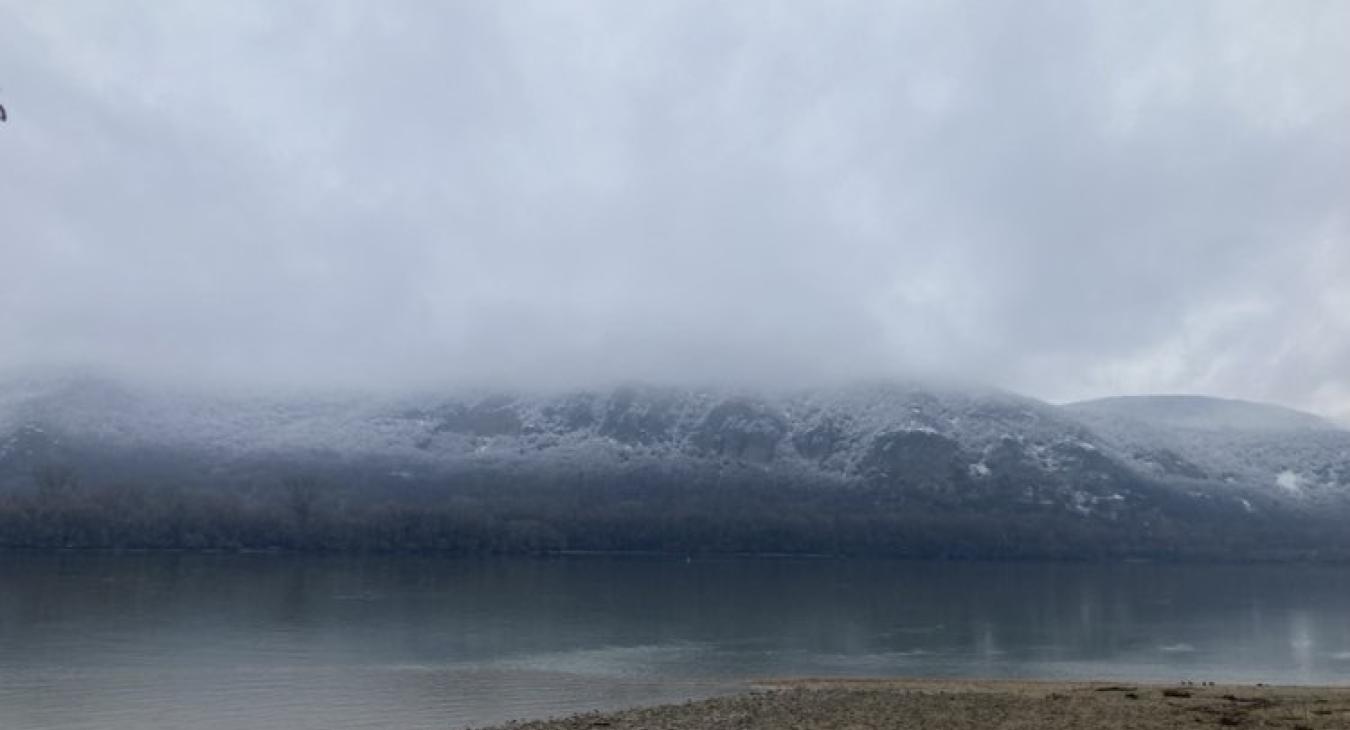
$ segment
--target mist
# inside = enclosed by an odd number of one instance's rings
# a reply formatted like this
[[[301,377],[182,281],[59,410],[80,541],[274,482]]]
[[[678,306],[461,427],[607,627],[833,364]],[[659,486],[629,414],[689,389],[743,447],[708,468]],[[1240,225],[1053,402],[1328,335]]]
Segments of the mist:
[[[172,383],[246,387],[420,388],[451,384],[570,387],[622,381],[794,384],[941,373],[1057,400],[1126,393],[1191,392],[1276,402],[1350,419],[1350,6],[1339,2],[845,3],[374,3],[23,3],[0,1],[0,190],[0,371],[39,372],[74,368]]]

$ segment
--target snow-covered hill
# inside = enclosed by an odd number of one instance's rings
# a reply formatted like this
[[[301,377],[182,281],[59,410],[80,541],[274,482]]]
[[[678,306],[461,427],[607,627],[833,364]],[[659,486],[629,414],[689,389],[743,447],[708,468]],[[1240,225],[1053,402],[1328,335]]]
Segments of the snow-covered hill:
[[[491,483],[516,484],[512,475],[529,475],[533,484],[584,484],[599,477],[621,479],[642,469],[644,483],[659,473],[666,482],[696,481],[781,483],[918,503],[955,513],[999,514],[1036,509],[1096,522],[1152,524],[1152,515],[1199,510],[1213,519],[1345,509],[1350,500],[1350,435],[1313,416],[1271,406],[1193,397],[1121,398],[1058,406],[996,390],[888,382],[781,392],[639,386],[548,394],[513,392],[389,397],[237,397],[128,386],[104,379],[20,380],[0,386],[0,490],[30,489],[35,470],[52,463],[75,469],[86,483],[167,482],[217,487],[275,485],[285,473],[307,470],[350,485],[373,489],[392,484],[447,484],[470,472]]]
[[[890,443],[931,437],[944,440],[965,460],[959,465],[972,474],[989,474],[986,458],[1013,442],[1032,460],[1051,467],[1058,452],[1095,450],[1094,436],[1073,418],[1041,402],[993,390],[939,389],[898,382],[769,394],[722,390],[626,386],[604,391],[580,391],[557,394],[485,393],[456,397],[348,398],[225,397],[129,387],[104,380],[26,381],[0,391],[0,459],[16,459],[47,435],[47,446],[176,449],[225,458],[299,453],[385,457],[435,463],[491,459],[535,461],[556,454],[587,454],[599,460],[641,457],[733,461],[754,465],[857,474]]]
[[[1064,407],[1104,439],[1111,450],[1134,468],[1151,477],[1192,488],[1210,486],[1238,488],[1303,503],[1343,503],[1350,491],[1350,433],[1317,416],[1272,405],[1194,396],[1143,396],[1111,398],[1070,404]]]

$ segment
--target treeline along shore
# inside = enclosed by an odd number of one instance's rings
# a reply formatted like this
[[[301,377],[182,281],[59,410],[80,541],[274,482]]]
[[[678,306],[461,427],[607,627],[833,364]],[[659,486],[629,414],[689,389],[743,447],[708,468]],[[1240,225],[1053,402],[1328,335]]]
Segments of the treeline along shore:
[[[548,474],[467,473],[434,485],[345,487],[338,476],[292,475],[258,482],[246,488],[112,485],[86,486],[72,471],[54,467],[35,472],[32,488],[0,493],[0,548],[263,550],[355,552],[431,552],[461,555],[558,553],[567,551],[646,552],[681,554],[779,554],[970,559],[1049,559],[1350,560],[1350,535],[1334,524],[1307,523],[1294,531],[1286,521],[1233,523],[1196,514],[1157,512],[1143,518],[1116,522],[1088,519],[1061,510],[982,500],[978,506],[898,495],[878,487],[843,486],[829,488],[746,471],[733,481],[651,472],[563,480]]]

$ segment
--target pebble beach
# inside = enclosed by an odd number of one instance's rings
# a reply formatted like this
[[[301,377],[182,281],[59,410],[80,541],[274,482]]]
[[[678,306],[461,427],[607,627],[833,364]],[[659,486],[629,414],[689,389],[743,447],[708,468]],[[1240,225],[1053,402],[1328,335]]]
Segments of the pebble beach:
[[[985,730],[992,729],[1059,730],[1215,728],[1286,728],[1290,730],[1344,730],[1350,727],[1350,687],[1276,687],[1261,685],[1215,685],[1202,682],[1171,685],[1147,685],[1110,683],[940,680],[826,680],[800,679],[756,683],[750,691],[736,695],[677,704],[509,724],[510,730],[813,730]]]

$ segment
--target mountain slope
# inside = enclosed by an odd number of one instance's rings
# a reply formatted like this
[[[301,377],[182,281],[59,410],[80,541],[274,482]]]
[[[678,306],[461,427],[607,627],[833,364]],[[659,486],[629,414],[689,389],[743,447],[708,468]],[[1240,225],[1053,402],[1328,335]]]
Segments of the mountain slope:
[[[595,469],[640,460],[674,463],[730,465],[779,472],[856,479],[890,474],[901,481],[918,473],[921,461],[933,468],[940,455],[953,483],[974,483],[1001,475],[1005,469],[1033,469],[1049,479],[1071,462],[1087,462],[1098,447],[1092,432],[1049,405],[997,391],[943,390],[906,384],[882,383],[769,395],[743,392],[633,386],[541,396],[497,392],[457,398],[350,399],[230,399],[136,390],[107,382],[77,381],[43,384],[9,396],[1,416],[0,465],[8,458],[10,479],[24,476],[13,467],[45,460],[76,460],[98,451],[160,450],[189,460],[219,463],[250,459],[343,460],[375,459],[432,472],[469,464],[505,464],[522,468],[580,461]]]
[[[1062,407],[987,388],[953,388],[895,381],[777,393],[641,386],[553,394],[495,392],[440,396],[298,398],[225,396],[147,389],[101,380],[29,380],[0,387],[0,495],[44,497],[54,474],[76,475],[89,495],[133,486],[226,501],[258,534],[229,538],[241,545],[268,544],[268,530],[324,545],[391,510],[417,509],[440,515],[419,537],[382,537],[379,545],[395,547],[439,539],[455,523],[453,543],[463,549],[479,549],[527,533],[534,547],[947,553],[965,555],[1211,552],[1233,535],[1251,550],[1279,544],[1294,524],[1345,512],[1347,433],[1320,427],[1313,417],[1261,406],[1189,399],[1153,403],[1117,399]],[[208,509],[201,517],[203,534],[214,534]],[[481,534],[474,548],[463,548],[465,534]],[[1241,423],[1241,428],[1216,428],[1216,422]]]

